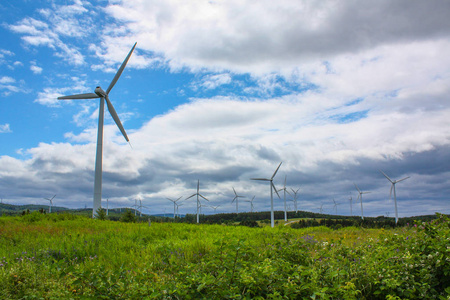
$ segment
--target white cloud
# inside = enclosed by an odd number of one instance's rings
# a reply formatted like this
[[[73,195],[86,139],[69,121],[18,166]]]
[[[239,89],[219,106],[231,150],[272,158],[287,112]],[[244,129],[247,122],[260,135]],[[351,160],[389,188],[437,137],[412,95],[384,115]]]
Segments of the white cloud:
[[[8,133],[12,132],[10,128],[10,124],[6,123],[7,124],[0,124],[0,133]]]
[[[450,22],[447,17],[450,9],[446,1],[436,1],[432,7],[419,1],[380,1],[363,3],[324,1],[313,3],[306,1],[267,1],[180,2],[176,1],[131,2],[119,1],[107,7],[106,11],[123,24],[117,35],[108,37],[107,47],[128,44],[135,40],[140,41],[140,48],[163,54],[174,69],[183,66],[199,69],[207,67],[212,69],[219,68],[258,74],[291,69],[300,63],[306,63],[312,60],[321,60],[345,53],[363,51],[374,47],[396,44],[407,41],[428,40],[432,37],[445,37],[449,35]]]
[[[15,83],[15,79],[11,77],[7,76],[4,76],[0,78],[0,84],[4,84]]]
[[[79,65],[84,64],[85,60],[82,54],[75,46],[66,44],[62,39],[67,37],[74,38],[85,38],[90,34],[95,31],[94,20],[97,14],[95,11],[89,11],[85,6],[91,7],[88,2],[74,1],[73,5],[59,5],[53,4],[51,9],[43,9],[39,10],[40,16],[42,20],[35,18],[27,17],[13,25],[9,25],[9,30],[23,35],[22,38],[27,44],[34,46],[47,46],[56,51],[56,56],[60,57],[74,65]]]
[[[30,70],[35,74],[41,74],[43,69],[44,68],[42,68],[38,66],[37,66],[35,61],[30,62],[31,66],[30,64]]]

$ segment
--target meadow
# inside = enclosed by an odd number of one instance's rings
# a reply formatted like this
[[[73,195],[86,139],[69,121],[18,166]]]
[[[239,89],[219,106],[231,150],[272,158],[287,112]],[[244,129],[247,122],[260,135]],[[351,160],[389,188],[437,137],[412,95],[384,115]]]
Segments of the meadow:
[[[25,216],[0,217],[0,299],[7,299],[450,299],[450,220],[442,214],[430,222],[419,222],[392,229],[370,229],[347,227],[335,230],[325,227],[317,227],[296,229],[285,226],[254,228],[236,226],[171,223],[128,223],[94,219],[68,214],[47,214],[32,213]]]

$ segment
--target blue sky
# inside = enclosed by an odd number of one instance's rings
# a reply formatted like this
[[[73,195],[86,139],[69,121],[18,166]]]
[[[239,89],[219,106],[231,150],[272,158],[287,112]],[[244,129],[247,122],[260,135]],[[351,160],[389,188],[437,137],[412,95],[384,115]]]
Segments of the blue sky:
[[[450,213],[449,101],[450,71],[450,4],[446,1],[380,1],[363,3],[328,1],[313,3],[308,1],[197,1],[79,1],[3,1],[0,5],[0,196],[4,202],[16,204],[47,203],[44,199],[55,194],[54,205],[72,207],[92,206],[93,178],[99,100],[57,101],[57,96],[92,92],[98,84],[106,89],[134,42],[138,44],[124,72],[109,96],[130,138],[132,148],[127,145],[108,113],[105,113],[103,195],[113,207],[131,206],[139,198],[148,208],[147,213],[171,212],[173,204],[165,198],[189,197],[194,192],[199,179],[201,192],[219,212],[235,212],[233,188],[248,201],[254,196],[255,210],[269,210],[269,186],[248,180],[253,177],[270,177],[279,163],[284,161],[274,181],[280,189],[286,175],[288,188],[299,189],[299,208],[303,210],[333,212],[333,198],[339,203],[338,214],[350,214],[349,198],[357,199],[354,183],[371,194],[364,195],[364,212],[366,216],[394,215],[394,206],[389,197],[390,185],[379,169],[395,179],[411,176],[397,185],[399,216]],[[180,209],[180,213],[194,213],[196,203],[190,198]],[[241,211],[250,211],[250,203],[242,202],[239,206]],[[281,210],[284,203],[276,199],[275,208]],[[360,213],[353,202],[353,214]]]

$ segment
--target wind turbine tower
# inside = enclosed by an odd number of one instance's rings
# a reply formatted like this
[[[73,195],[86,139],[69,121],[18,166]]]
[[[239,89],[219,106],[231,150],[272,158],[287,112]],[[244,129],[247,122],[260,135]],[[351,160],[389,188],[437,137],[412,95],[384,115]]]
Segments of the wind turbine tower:
[[[357,183],[354,183],[355,187],[357,190],[359,194],[357,198],[357,202],[359,198],[361,205],[361,216],[362,220],[364,220],[363,211],[362,195],[364,194],[371,193],[368,191],[364,192],[360,190],[356,184]]]
[[[251,180],[269,181],[270,183],[270,187],[271,205],[271,226],[273,229],[274,225],[274,217],[273,198],[273,192],[274,190],[277,195],[278,195],[279,199],[280,197],[276,188],[274,184],[273,185],[273,180],[280,167],[282,163],[281,161],[280,163],[270,179],[264,178],[251,178]]]
[[[237,194],[233,186],[233,189],[235,196],[232,201],[233,202],[231,203],[236,202],[236,213],[238,213],[238,198],[244,198],[244,196],[241,196]]]
[[[286,223],[287,221],[287,212],[286,197],[286,193],[290,195],[292,195],[287,191],[286,184],[287,176],[285,176],[284,187],[278,190],[278,192],[280,191],[284,191],[284,217]]]
[[[99,86],[96,87],[94,93],[89,93],[58,97],[58,100],[75,99],[93,99],[100,98],[99,118],[98,122],[97,143],[94,186],[93,207],[93,211],[92,215],[95,219],[95,213],[101,206],[102,182],[102,163],[103,141],[104,106],[106,100],[106,102],[109,112],[120,130],[126,141],[129,142],[129,139],[123,126],[109,98],[109,94],[121,75],[137,43],[135,43],[120,67],[106,91],[105,91]]]
[[[44,199],[49,201],[50,202],[49,205],[49,213],[51,213],[51,209],[53,205],[53,204],[52,200],[56,197],[56,193],[53,197],[49,198],[44,198]]]
[[[392,197],[392,191],[394,192],[394,196],[395,212],[395,222],[397,225],[398,219],[398,214],[396,197],[396,193],[395,184],[402,181],[406,180],[406,179],[410,178],[409,176],[402,179],[397,180],[393,180],[387,176],[384,172],[380,170],[381,173],[391,182],[390,197]]]
[[[197,223],[199,223],[199,211],[201,207],[201,205],[199,197],[200,197],[206,200],[206,201],[210,201],[209,200],[199,193],[199,181],[198,179],[197,189],[197,193],[196,193],[192,195],[187,198],[186,199],[186,200],[192,197],[197,196],[197,208],[196,212],[197,216]]]

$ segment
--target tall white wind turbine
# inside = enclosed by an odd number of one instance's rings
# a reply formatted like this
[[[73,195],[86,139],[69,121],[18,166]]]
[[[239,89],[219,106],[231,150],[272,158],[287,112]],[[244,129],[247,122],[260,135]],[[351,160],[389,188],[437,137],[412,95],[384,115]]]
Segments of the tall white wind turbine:
[[[99,117],[98,123],[97,144],[95,168],[94,190],[93,203],[93,211],[92,216],[95,217],[95,213],[101,206],[102,182],[102,163],[103,141],[104,106],[105,100],[107,105],[109,112],[120,130],[126,141],[129,142],[129,139],[123,126],[109,98],[109,94],[121,75],[131,55],[135,48],[137,43],[135,43],[120,67],[106,91],[105,91],[99,86],[96,87],[94,93],[89,93],[58,97],[58,100],[75,99],[93,99],[100,98]]]
[[[51,213],[51,209],[53,205],[53,204],[52,200],[56,197],[56,193],[53,197],[49,198],[44,198],[44,199],[49,201],[50,202],[49,205],[49,213]]]
[[[357,198],[357,202],[359,198],[361,205],[361,216],[362,220],[364,220],[363,211],[362,195],[364,194],[371,193],[368,191],[364,192],[360,190],[356,184],[357,183],[354,183],[355,187],[357,190],[359,194]]]
[[[235,196],[232,201],[233,202],[231,203],[236,202],[236,213],[238,213],[238,198],[244,198],[244,196],[241,196],[237,194],[233,186],[233,189]]]
[[[395,222],[397,225],[398,219],[398,214],[396,196],[396,191],[395,184],[399,182],[403,181],[411,177],[409,177],[409,176],[399,180],[393,180],[386,175],[383,171],[380,170],[381,173],[391,182],[390,197],[392,197],[392,191],[394,192],[394,196],[395,212]]]
[[[287,221],[287,212],[286,197],[286,193],[290,195],[291,195],[287,190],[286,186],[287,176],[285,175],[284,187],[278,190],[278,192],[280,191],[284,191],[284,217],[286,223]]]
[[[274,225],[274,217],[273,198],[273,191],[275,191],[279,198],[281,198],[280,197],[276,188],[274,184],[273,183],[273,179],[278,171],[282,163],[281,161],[280,163],[270,179],[264,178],[251,178],[251,180],[269,181],[270,183],[270,187],[271,205],[271,226],[273,229]]]
[[[199,181],[198,179],[197,189],[197,193],[194,194],[185,199],[186,200],[192,197],[197,196],[197,208],[196,212],[197,216],[197,223],[199,223],[199,211],[201,207],[201,203],[199,197],[200,197],[206,200],[206,201],[210,201],[209,200],[199,193]]]

